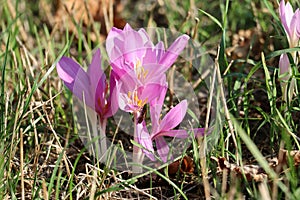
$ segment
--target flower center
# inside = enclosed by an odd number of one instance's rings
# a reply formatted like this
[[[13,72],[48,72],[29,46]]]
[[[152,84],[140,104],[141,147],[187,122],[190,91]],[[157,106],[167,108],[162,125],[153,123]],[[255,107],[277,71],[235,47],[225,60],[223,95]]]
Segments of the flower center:
[[[96,100],[96,111],[99,113],[97,114],[103,115],[108,111],[109,107],[109,103],[107,101],[108,95],[109,97],[108,90],[108,84],[104,83],[106,84],[105,87],[104,93],[100,94],[101,96],[102,94],[102,98],[100,97],[99,96]]]
[[[134,67],[135,74],[136,74],[138,79],[140,80],[144,80],[146,77],[149,71],[144,69],[144,67],[143,67],[141,62],[138,58],[137,61]]]
[[[142,109],[147,102],[148,101],[147,97],[145,100],[139,99],[137,90],[132,91],[134,92],[129,91],[128,94],[129,100],[129,104],[130,104],[138,107],[137,111],[138,110]]]

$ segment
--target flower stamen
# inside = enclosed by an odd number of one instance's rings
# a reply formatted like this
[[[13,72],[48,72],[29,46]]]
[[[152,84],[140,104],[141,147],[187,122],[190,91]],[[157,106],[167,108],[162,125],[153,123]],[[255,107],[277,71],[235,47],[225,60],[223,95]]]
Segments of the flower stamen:
[[[140,80],[145,79],[149,72],[149,70],[145,70],[143,66],[142,65],[141,61],[138,59],[137,60],[137,61],[134,67],[135,74],[136,74],[138,79]]]
[[[138,111],[143,108],[146,103],[147,105],[148,99],[149,98],[147,98],[143,100],[138,97],[138,93],[137,90],[132,91],[134,92],[129,91],[127,95],[129,100],[129,102],[128,103],[136,107],[137,107],[137,111]]]

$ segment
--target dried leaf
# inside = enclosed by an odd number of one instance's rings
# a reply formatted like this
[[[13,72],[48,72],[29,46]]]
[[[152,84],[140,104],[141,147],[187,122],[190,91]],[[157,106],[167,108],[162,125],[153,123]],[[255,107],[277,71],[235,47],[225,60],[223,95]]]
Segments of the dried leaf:
[[[256,165],[251,165],[237,166],[239,165],[229,163],[225,158],[221,157],[217,159],[219,167],[222,170],[227,170],[231,172],[234,172],[238,177],[242,177],[245,176],[248,181],[252,181],[253,180],[257,182],[263,181],[267,176],[264,171],[260,166]]]
[[[185,156],[182,160],[178,160],[172,163],[168,166],[168,173],[169,175],[173,175],[180,171],[180,173],[193,173],[194,171],[194,166],[193,159],[191,157],[187,156]]]
[[[101,31],[100,29],[101,34],[106,35],[109,30],[106,30],[109,23],[110,27],[114,26],[118,28],[122,28],[125,26],[125,22],[120,16],[120,14],[123,9],[122,5],[120,0],[115,0],[111,1],[107,0],[87,0],[89,1],[81,0],[57,0],[57,2],[55,5],[55,9],[54,24],[58,26],[58,29],[65,30],[67,26],[69,31],[77,33],[76,26],[75,24],[79,24],[82,22],[84,26],[88,27],[92,25],[96,21],[101,23]],[[110,20],[110,16],[113,16],[113,25]],[[113,12],[114,13],[110,13],[111,7]]]

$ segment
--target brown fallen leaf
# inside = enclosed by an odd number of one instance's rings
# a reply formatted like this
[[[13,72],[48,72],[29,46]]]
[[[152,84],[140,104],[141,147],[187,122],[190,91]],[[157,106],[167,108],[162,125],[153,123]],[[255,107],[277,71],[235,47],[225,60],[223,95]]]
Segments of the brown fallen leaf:
[[[278,157],[276,161],[276,167],[274,167],[275,171],[278,173],[282,172],[284,169],[284,168],[288,166],[289,162],[288,163],[289,155],[293,160],[293,165],[296,167],[298,167],[300,163],[300,151],[298,150],[294,150],[290,151],[283,149],[281,149],[280,148]]]
[[[123,28],[126,23],[124,19],[119,15],[123,11],[123,6],[120,0],[57,0],[53,3],[54,9],[54,16],[49,23],[54,27],[55,25],[60,30],[66,30],[67,28],[71,32],[77,33],[76,24],[82,23],[86,27],[91,26],[95,21],[100,22],[101,26],[101,30],[99,32],[105,37],[109,31],[113,26],[119,28]]]
[[[257,182],[260,182],[268,178],[268,175],[267,175],[262,167],[256,164],[247,165],[239,166],[236,164],[231,163],[226,160],[226,158],[221,157],[217,158],[214,157],[211,159],[215,160],[218,164],[220,174],[223,170],[227,170],[230,172],[234,172],[238,177],[242,177],[245,176],[248,181],[252,181],[253,180]],[[299,150],[295,150],[289,151],[284,149],[280,149],[279,153],[277,158],[269,159],[269,164],[270,168],[274,169],[276,173],[280,173],[285,169],[289,167],[289,161],[288,163],[289,155],[293,160],[293,165],[297,168],[300,164],[300,152]]]
[[[221,157],[217,159],[218,165],[221,171],[223,170],[227,170],[231,172],[233,172],[239,177],[243,177],[245,174],[247,181],[251,181],[253,180],[257,182],[260,182],[267,178],[267,175],[263,169],[263,168],[258,165],[247,165],[239,166],[236,164],[229,163],[226,159],[226,158]]]
[[[191,157],[187,156],[184,156],[182,160],[178,160],[172,163],[168,166],[168,174],[171,175],[175,175],[179,170],[180,172],[181,173],[193,173],[194,171],[194,166],[193,159]]]
[[[250,46],[251,46],[252,50],[251,48],[250,56],[252,56],[258,59],[260,54],[261,51],[265,42],[265,40],[262,35],[258,30],[254,29],[248,29],[246,30],[239,30],[238,33],[233,33],[232,38],[232,42],[231,47],[226,48],[226,53],[228,57],[229,57],[233,60],[238,59],[245,59],[249,56]]]

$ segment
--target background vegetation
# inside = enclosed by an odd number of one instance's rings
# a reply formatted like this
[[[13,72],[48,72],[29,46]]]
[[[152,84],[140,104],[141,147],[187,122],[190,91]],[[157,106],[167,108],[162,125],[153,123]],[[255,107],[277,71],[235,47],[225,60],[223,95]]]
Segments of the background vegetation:
[[[278,2],[266,0],[201,1],[193,0],[187,1],[165,0],[143,2],[138,0],[115,1],[115,11],[112,16],[117,20],[97,18],[91,10],[87,21],[78,19],[73,12],[59,13],[62,1],[1,1],[0,14],[0,172],[0,199],[122,199],[203,199],[207,198],[220,199],[297,199],[300,194],[299,183],[299,168],[300,158],[298,138],[300,131],[300,96],[296,93],[289,106],[283,101],[278,76],[278,60],[280,55],[285,52],[299,51],[299,47],[295,49],[289,49],[286,37],[278,17]],[[121,27],[126,21],[135,28],[159,26],[187,34],[202,45],[220,67],[226,100],[224,111],[225,125],[220,131],[220,137],[216,146],[208,153],[200,166],[197,147],[186,152],[187,156],[179,164],[175,173],[165,170],[150,169],[147,173],[135,177],[128,172],[117,172],[100,165],[88,154],[78,138],[72,115],[72,94],[64,88],[55,70],[55,65],[62,55],[72,56],[81,63],[86,59],[90,61],[91,51],[105,39],[107,30],[113,23]],[[65,15],[69,17],[69,27],[64,23],[54,23]],[[300,82],[298,68],[294,64],[293,69],[298,87]],[[300,7],[299,1],[290,1],[294,9]],[[83,3],[81,7],[88,11],[88,3]]]

